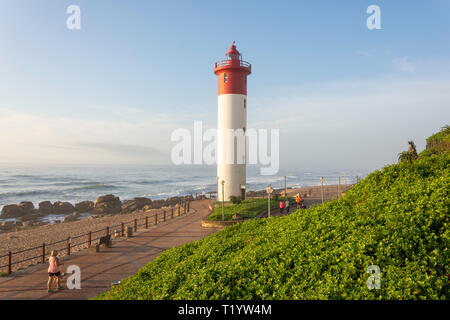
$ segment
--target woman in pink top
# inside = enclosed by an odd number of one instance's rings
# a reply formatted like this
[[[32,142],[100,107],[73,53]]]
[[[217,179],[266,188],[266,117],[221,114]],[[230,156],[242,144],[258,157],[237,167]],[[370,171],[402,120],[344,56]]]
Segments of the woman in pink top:
[[[284,202],[282,199],[279,203],[280,211],[282,215],[284,211]]]
[[[61,272],[60,267],[62,264],[57,257],[58,252],[56,251],[58,250],[52,250],[49,259],[49,265],[48,272],[49,278],[47,284],[47,288],[49,293],[52,292],[51,287],[52,282],[55,281],[58,290],[62,290],[63,288],[60,284],[60,280]]]

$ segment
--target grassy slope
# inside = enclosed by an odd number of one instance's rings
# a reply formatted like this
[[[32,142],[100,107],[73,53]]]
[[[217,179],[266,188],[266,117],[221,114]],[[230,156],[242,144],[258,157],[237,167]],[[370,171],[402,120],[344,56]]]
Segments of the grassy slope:
[[[448,231],[449,217],[449,206],[450,156],[446,153],[440,156],[432,155],[409,164],[392,165],[371,174],[353,188],[341,199],[305,211],[300,211],[285,217],[253,220],[230,227],[206,238],[167,251],[118,286],[99,296],[100,299],[416,299],[446,299],[450,298],[447,278],[441,275],[449,274],[450,258],[449,254],[450,236]],[[382,288],[378,290],[367,290],[367,266],[377,264],[381,269]]]
[[[225,206],[224,210],[224,214],[225,220],[231,220],[233,215],[236,213],[240,213],[243,218],[252,218],[256,216],[263,211],[267,210],[268,206],[268,200],[261,198],[251,199],[245,200],[240,203],[229,206]],[[221,204],[217,204],[214,211],[207,219],[210,220],[222,220],[222,208]],[[271,206],[272,207],[277,205],[274,201]]]

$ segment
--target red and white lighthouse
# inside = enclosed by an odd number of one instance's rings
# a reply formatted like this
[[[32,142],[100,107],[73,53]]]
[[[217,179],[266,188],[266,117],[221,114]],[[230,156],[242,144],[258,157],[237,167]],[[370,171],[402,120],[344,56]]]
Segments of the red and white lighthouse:
[[[233,42],[229,50],[226,54],[227,59],[215,63],[214,68],[214,72],[218,77],[218,124],[217,155],[217,164],[218,200],[222,200],[222,194],[225,201],[229,201],[231,196],[239,196],[243,199],[245,198],[246,178],[245,133],[247,124],[247,77],[251,72],[251,67],[250,63],[243,61],[241,55]]]

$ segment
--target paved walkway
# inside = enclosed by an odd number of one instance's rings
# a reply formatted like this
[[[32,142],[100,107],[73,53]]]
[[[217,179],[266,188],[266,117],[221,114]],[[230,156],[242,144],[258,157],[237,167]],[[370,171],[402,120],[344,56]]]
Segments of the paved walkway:
[[[91,254],[84,250],[69,257],[62,259],[64,263],[63,270],[70,265],[78,265],[81,270],[81,290],[64,290],[53,293],[47,293],[46,287],[47,275],[47,264],[35,266],[7,277],[0,278],[0,299],[31,299],[35,300],[54,299],[89,299],[110,288],[112,281],[116,281],[134,274],[144,265],[153,260],[163,251],[204,237],[217,231],[219,229],[207,228],[202,228],[200,220],[208,215],[209,211],[208,206],[212,200],[199,200],[190,203],[191,212],[160,224],[147,231],[139,232],[131,239],[114,242],[113,247],[107,251]],[[65,285],[65,279],[61,283]]]

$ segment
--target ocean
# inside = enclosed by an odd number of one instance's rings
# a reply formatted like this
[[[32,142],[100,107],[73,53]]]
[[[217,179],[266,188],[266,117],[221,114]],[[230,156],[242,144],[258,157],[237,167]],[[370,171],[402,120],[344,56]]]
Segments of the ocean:
[[[168,197],[216,191],[216,166],[51,166],[0,166],[0,209],[6,204],[16,204],[22,201],[32,201],[37,208],[39,201],[67,201],[74,204],[86,200],[95,200],[99,195],[112,194],[119,196],[122,201],[136,197],[147,197],[153,199],[163,199]],[[284,175],[287,175],[287,187],[298,187],[320,185],[320,176],[324,176],[324,185],[337,184],[340,175],[342,184],[356,183],[356,176],[362,177],[367,173],[361,172],[350,172],[332,171],[310,172],[282,171],[276,176],[261,176],[258,167],[248,166],[247,171],[247,190],[260,190],[266,188],[269,183],[274,188],[284,188]]]

